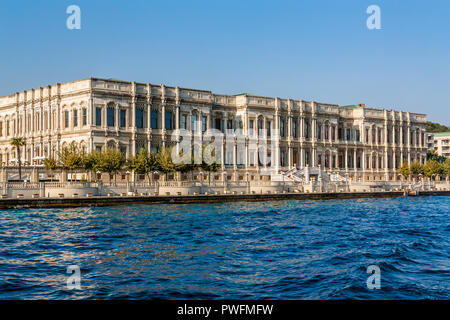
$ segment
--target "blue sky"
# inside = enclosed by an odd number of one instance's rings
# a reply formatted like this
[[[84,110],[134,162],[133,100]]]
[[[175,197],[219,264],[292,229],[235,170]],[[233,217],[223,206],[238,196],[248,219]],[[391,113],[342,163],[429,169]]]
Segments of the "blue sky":
[[[343,105],[362,103],[372,107],[427,113],[430,120],[450,125],[450,1],[381,0],[249,1],[175,1],[150,1],[146,0],[110,1],[61,0],[45,1],[3,1],[0,5],[0,33],[2,48],[0,52],[0,96],[30,88],[93,76],[211,90],[217,93],[232,94],[247,92],[261,95],[318,101]],[[82,15],[82,30],[68,30],[66,26],[66,8],[72,4],[79,5]],[[366,26],[367,6],[375,4],[381,8],[381,30],[368,30]]]

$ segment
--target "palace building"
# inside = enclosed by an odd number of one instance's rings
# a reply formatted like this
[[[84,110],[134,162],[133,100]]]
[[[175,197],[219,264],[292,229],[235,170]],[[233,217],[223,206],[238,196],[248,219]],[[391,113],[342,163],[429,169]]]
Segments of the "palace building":
[[[363,105],[341,106],[311,101],[265,97],[248,94],[228,95],[215,94],[210,91],[106,79],[90,78],[77,81],[52,85],[24,91],[0,98],[0,164],[11,165],[16,163],[16,151],[10,144],[11,137],[24,137],[26,142],[21,155],[23,163],[40,165],[43,159],[56,155],[60,148],[74,142],[88,151],[111,147],[117,148],[129,158],[143,148],[156,152],[160,147],[174,144],[170,136],[175,129],[189,130],[193,136],[202,141],[205,131],[213,128],[224,132],[228,129],[241,129],[247,138],[243,148],[226,148],[221,155],[223,171],[237,175],[249,172],[256,175],[268,163],[262,164],[257,151],[248,140],[255,139],[258,147],[258,134],[264,130],[270,141],[276,144],[276,153],[266,155],[272,159],[276,156],[276,171],[287,171],[293,168],[318,167],[330,172],[337,172],[356,180],[397,180],[397,170],[403,162],[425,161],[427,149],[426,132],[426,115],[392,110],[367,108]]]

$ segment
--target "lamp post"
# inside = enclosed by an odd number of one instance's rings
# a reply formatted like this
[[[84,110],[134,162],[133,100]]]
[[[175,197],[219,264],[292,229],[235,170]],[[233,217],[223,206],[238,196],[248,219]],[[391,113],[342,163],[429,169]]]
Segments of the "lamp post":
[[[250,188],[249,177],[249,173],[247,170],[246,174],[247,188],[247,193],[250,194]]]
[[[100,173],[101,175],[101,172],[100,171],[96,171],[97,179],[97,181],[98,183],[101,179]],[[100,175],[100,178],[99,177]]]
[[[130,173],[127,169],[126,173],[127,179],[127,195],[130,190],[129,186],[130,188],[129,177]]]
[[[203,193],[203,176],[204,174],[201,170],[200,173],[200,181],[201,179],[200,184],[200,193]]]
[[[227,173],[225,170],[223,173],[223,181],[224,195],[226,192],[226,183],[227,177],[226,179],[227,175]]]

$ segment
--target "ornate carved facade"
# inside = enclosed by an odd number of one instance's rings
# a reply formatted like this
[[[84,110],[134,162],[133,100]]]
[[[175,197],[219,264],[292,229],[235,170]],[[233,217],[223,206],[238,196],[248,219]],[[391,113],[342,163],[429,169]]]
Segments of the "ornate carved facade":
[[[248,139],[257,139],[261,128],[269,136],[276,137],[276,154],[267,157],[277,157],[277,169],[286,171],[294,167],[319,166],[326,170],[342,173],[354,179],[375,180],[395,180],[397,176],[396,169],[404,162],[425,161],[427,148],[425,135],[426,115],[399,111],[374,109],[361,106],[343,106],[297,100],[265,97],[242,94],[234,96],[220,95],[208,91],[113,80],[91,78],[73,82],[53,85],[25,91],[0,98],[0,164],[10,164],[16,161],[15,151],[10,144],[10,138],[21,136],[27,140],[22,153],[23,163],[40,164],[44,158],[55,155],[59,148],[74,141],[88,151],[108,147],[116,147],[129,157],[144,147],[155,152],[161,146],[172,144],[171,131],[177,128],[189,130],[202,140],[203,132],[213,127],[223,132],[227,129],[241,129]],[[222,160],[224,169],[233,173],[248,171],[258,173],[263,166],[256,150],[251,148],[247,140],[243,149],[234,148],[223,151]]]

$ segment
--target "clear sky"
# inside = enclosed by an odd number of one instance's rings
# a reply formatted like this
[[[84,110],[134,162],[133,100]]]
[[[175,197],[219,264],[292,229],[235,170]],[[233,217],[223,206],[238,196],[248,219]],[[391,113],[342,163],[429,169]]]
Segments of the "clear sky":
[[[101,77],[210,90],[216,93],[233,94],[244,92],[268,96],[309,100],[343,105],[363,103],[372,107],[427,113],[430,120],[450,125],[450,0],[370,0],[354,0],[252,1],[248,0],[166,1],[132,0],[124,1],[76,0],[34,1],[0,1],[0,69],[0,96],[31,88],[89,77]],[[377,4],[381,10],[381,30],[369,30],[366,26],[367,6]],[[81,30],[68,30],[66,8],[73,3],[81,8]]]

